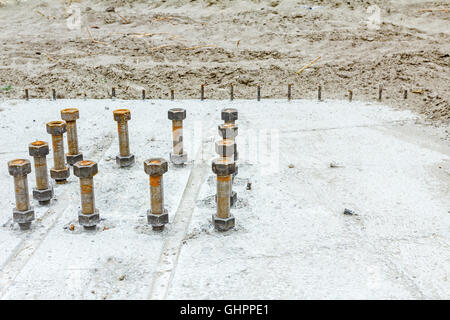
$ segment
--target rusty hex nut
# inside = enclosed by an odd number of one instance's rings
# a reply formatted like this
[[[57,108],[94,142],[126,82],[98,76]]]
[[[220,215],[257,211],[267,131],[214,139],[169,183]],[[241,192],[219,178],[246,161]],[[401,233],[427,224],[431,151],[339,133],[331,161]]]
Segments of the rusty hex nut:
[[[66,158],[67,162],[69,165],[73,165],[78,162],[83,160],[83,154],[81,153],[79,153],[75,155],[67,154],[66,153]]]
[[[153,176],[158,176],[162,175],[168,171],[168,164],[166,160],[162,158],[151,158],[145,161],[144,162],[144,170],[148,175]]]
[[[55,180],[66,180],[70,175],[70,171],[68,167],[66,167],[62,169],[58,169],[52,168],[50,170],[50,177]]]
[[[222,124],[218,126],[218,131],[220,136],[224,139],[234,139],[238,134],[238,128],[236,125],[232,124]]]
[[[78,118],[79,120],[79,110],[75,108],[67,108],[61,110],[61,119],[66,121],[76,121]]]
[[[238,118],[238,110],[234,108],[225,108],[221,110],[221,119],[225,121],[226,122],[233,122],[237,120]]]
[[[100,221],[99,210],[97,209],[95,209],[94,213],[90,214],[84,214],[80,211],[79,210],[78,216],[78,220],[80,225],[87,228],[91,228],[96,226],[99,222]]]
[[[234,154],[235,150],[235,143],[233,140],[227,139],[222,139],[224,140],[219,140],[215,142],[215,147],[216,153],[222,157],[230,157]]]
[[[20,211],[15,208],[13,210],[13,220],[15,223],[24,224],[32,222],[35,218],[35,213],[33,207],[30,207],[30,209],[24,211]]]
[[[116,164],[120,166],[121,167],[128,167],[134,164],[135,162],[135,156],[132,154],[131,154],[127,156],[123,156],[117,155],[116,158]]]
[[[162,214],[153,214],[150,208],[148,211],[147,209],[147,218],[148,224],[152,225],[154,227],[161,227],[168,223],[169,221],[168,210],[166,209],[164,209]]]
[[[168,110],[168,119],[171,120],[184,120],[186,117],[186,110],[181,108],[173,108]]]
[[[50,185],[47,189],[40,190],[36,188],[33,188],[32,195],[33,193],[33,199],[41,202],[48,201],[52,199],[53,195],[53,189]]]
[[[131,113],[129,109],[117,109],[113,111],[114,119],[116,121],[126,121],[131,120]]]
[[[43,141],[36,141],[29,144],[29,155],[33,157],[43,157],[49,154],[49,148],[48,143],[47,143]]]
[[[230,214],[231,215],[227,218],[219,218],[217,215],[213,214],[212,217],[212,221],[215,228],[219,231],[227,231],[235,227],[235,220],[234,216]]]
[[[51,121],[46,124],[47,133],[51,134],[52,135],[61,135],[66,132],[66,123],[63,121]]]
[[[219,157],[221,158],[217,158],[212,161],[212,171],[219,176],[226,176],[230,175],[234,173],[236,169],[236,163],[232,160],[228,158]]]
[[[29,160],[23,159],[15,159],[13,160],[8,162],[8,170],[10,175],[13,176],[24,176],[30,173],[31,171],[31,164]]]
[[[87,160],[83,160],[76,163],[75,163],[73,167],[73,171],[74,175],[80,178],[91,178],[97,174],[98,172],[98,166],[96,162]]]

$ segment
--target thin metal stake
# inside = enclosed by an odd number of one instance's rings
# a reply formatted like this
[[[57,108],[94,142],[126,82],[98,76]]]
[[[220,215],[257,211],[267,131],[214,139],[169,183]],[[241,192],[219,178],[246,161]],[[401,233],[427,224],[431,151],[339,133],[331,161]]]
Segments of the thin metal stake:
[[[261,89],[259,85],[257,87],[257,101],[260,101],[261,99]]]
[[[204,99],[204,84],[201,84],[201,101],[205,100]]]
[[[52,99],[55,100],[56,100],[56,90],[54,89],[52,89]]]
[[[291,99],[291,90],[292,84],[288,84],[288,92],[287,97],[289,102]]]
[[[234,99],[234,89],[233,84],[230,84],[230,100],[233,101]]]
[[[174,89],[171,89],[170,91],[170,95],[172,102],[174,99]]]
[[[352,90],[347,91],[349,92],[349,102],[352,102],[353,93]]]
[[[378,95],[378,101],[381,101],[382,99],[382,93],[383,89],[381,85],[379,86]]]
[[[25,89],[25,97],[26,101],[29,101],[29,90],[27,89]]]
[[[142,89],[142,100],[145,100],[146,98],[146,93],[145,89]]]
[[[409,90],[405,89],[404,90],[403,98],[406,100],[408,95],[408,91]]]
[[[318,100],[321,101],[322,99],[322,88],[320,84],[318,87]]]
[[[115,96],[115,89],[113,86],[111,93],[111,99],[115,98],[116,94]]]

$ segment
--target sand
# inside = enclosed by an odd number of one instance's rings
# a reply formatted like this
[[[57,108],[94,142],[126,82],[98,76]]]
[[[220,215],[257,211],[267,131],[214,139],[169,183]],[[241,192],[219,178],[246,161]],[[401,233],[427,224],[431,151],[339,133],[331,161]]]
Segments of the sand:
[[[435,124],[448,123],[450,119],[449,89],[450,70],[449,11],[435,9],[449,8],[447,1],[228,1],[220,0],[212,1],[22,1],[0,0],[0,20],[3,26],[0,36],[0,89],[2,98],[23,98],[26,87],[33,98],[48,98],[54,88],[59,98],[105,98],[109,96],[111,87],[115,87],[117,96],[124,99],[140,99],[142,89],[147,90],[147,98],[167,99],[172,88],[177,99],[199,98],[200,84],[205,83],[206,99],[229,99],[229,84],[234,84],[235,98],[250,99],[256,98],[256,87],[260,84],[262,98],[286,98],[287,83],[293,83],[292,94],[295,98],[315,98],[317,85],[321,84],[324,98],[347,99],[349,90],[353,90],[353,100],[376,101],[379,86],[383,86],[383,102],[396,108],[414,110]],[[319,60],[299,76],[296,71],[319,55]],[[373,24],[376,11],[368,8],[374,5],[379,8],[380,24]],[[402,92],[408,89],[408,98],[404,101]]]

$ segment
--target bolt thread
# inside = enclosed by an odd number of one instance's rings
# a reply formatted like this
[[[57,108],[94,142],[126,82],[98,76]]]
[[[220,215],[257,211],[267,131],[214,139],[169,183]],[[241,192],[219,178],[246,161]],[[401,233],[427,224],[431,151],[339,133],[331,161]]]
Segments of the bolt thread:
[[[93,214],[95,211],[95,204],[94,189],[93,178],[80,178],[80,185],[81,201],[82,213],[85,214]]]
[[[217,216],[224,219],[230,217],[230,207],[231,185],[231,175],[225,176],[217,176]]]
[[[49,184],[48,183],[48,174],[46,158],[45,156],[43,157],[34,157],[35,176],[36,178],[36,188],[39,190],[43,190],[48,189]]]
[[[54,160],[54,169],[60,170],[65,168],[64,152],[63,135],[52,135],[52,141]]]
[[[29,198],[28,185],[27,176],[26,175],[24,176],[15,176],[14,179],[15,194],[16,206],[17,210],[22,211],[26,211],[30,209],[30,203]]]
[[[151,212],[154,214],[162,214],[164,211],[164,204],[163,183],[163,176],[161,175],[159,176],[150,176],[149,180],[150,182],[150,192],[151,208]]]
[[[120,155],[124,157],[128,156],[130,155],[129,140],[128,130],[127,121],[117,121],[118,127],[119,145]]]
[[[68,147],[68,154],[71,155],[75,155],[79,153],[77,131],[76,121],[66,121],[66,127]]]

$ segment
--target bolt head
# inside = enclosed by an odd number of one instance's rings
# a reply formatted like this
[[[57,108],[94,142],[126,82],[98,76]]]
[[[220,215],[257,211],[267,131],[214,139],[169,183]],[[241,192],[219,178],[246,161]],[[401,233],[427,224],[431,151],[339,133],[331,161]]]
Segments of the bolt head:
[[[221,119],[225,121],[226,122],[233,122],[238,119],[238,110],[234,108],[225,108],[221,110]]]
[[[233,156],[235,149],[235,143],[233,140],[227,139],[222,139],[224,140],[219,140],[215,142],[215,149],[217,154],[222,157],[229,157]]]
[[[48,133],[52,135],[61,135],[66,132],[66,125],[65,121],[51,121],[46,124],[47,133]]]
[[[23,159],[15,159],[13,160],[8,162],[8,170],[10,175],[15,176],[25,176],[31,172],[31,164],[29,160]]]
[[[236,164],[232,159],[228,158],[220,157],[221,158],[217,158],[212,161],[212,171],[219,176],[226,176],[230,175],[234,173],[236,169]]]
[[[126,121],[131,120],[131,113],[129,109],[117,109],[113,111],[114,119],[116,121]]]
[[[171,120],[184,120],[186,117],[186,110],[181,108],[173,108],[168,110],[168,119]]]
[[[61,110],[61,119],[67,121],[76,121],[78,118],[79,120],[79,110],[75,108],[67,108]]]
[[[74,175],[80,178],[91,178],[97,174],[98,172],[98,166],[96,162],[87,160],[81,160],[83,161],[79,161],[73,165],[73,171]]]
[[[238,134],[238,128],[236,125],[226,123],[228,124],[222,124],[218,126],[218,131],[220,136],[224,139],[234,139]]]
[[[168,164],[166,160],[162,158],[151,158],[145,161],[144,162],[144,170],[148,175],[153,176],[157,176],[162,175],[168,171]]]
[[[41,141],[35,141],[29,144],[29,155],[33,157],[43,157],[49,154],[49,147],[47,142]]]

